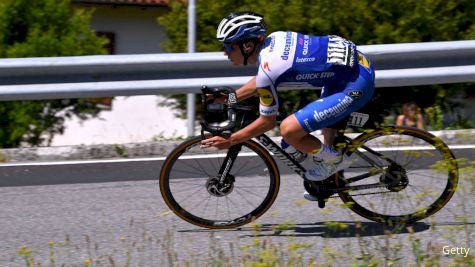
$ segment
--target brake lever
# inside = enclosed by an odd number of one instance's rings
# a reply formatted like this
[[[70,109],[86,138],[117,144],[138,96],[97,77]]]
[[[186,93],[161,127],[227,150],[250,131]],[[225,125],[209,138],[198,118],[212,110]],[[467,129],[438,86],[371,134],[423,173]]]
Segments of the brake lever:
[[[216,111],[223,110],[225,109],[220,106],[225,105],[225,103],[219,104],[208,104],[207,94],[212,94],[214,99],[215,98],[223,96],[227,96],[227,113],[229,121],[228,125],[220,127],[221,126],[211,126],[205,121],[200,122],[202,128],[201,135],[204,139],[204,131],[208,131],[214,136],[221,136],[226,137],[230,135],[232,130],[236,125],[237,114],[236,111],[239,106],[237,104],[237,96],[233,88],[228,87],[214,88],[210,88],[206,86],[202,86],[202,102],[204,110],[216,109]]]

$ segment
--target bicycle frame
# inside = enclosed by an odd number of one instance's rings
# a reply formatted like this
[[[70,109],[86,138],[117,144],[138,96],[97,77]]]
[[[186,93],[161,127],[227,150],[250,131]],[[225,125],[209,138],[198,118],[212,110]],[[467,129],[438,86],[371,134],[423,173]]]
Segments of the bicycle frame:
[[[374,183],[365,185],[347,186],[329,186],[327,185],[333,183],[328,181],[333,179],[327,179],[323,182],[316,182],[305,179],[305,175],[306,169],[298,162],[294,159],[269,137],[265,134],[261,134],[254,139],[263,146],[278,159],[300,176],[301,176],[304,181],[311,183],[317,191],[325,191],[335,193],[342,190],[361,190],[386,186],[388,184],[380,183]],[[228,175],[230,170],[242,147],[243,146],[238,144],[230,148],[226,157],[222,164],[218,173],[218,177],[220,178],[220,183],[223,183]],[[359,155],[364,160],[373,166],[377,167],[378,172],[370,171],[347,180],[348,184],[351,183],[368,178],[376,174],[385,172],[385,169],[376,162],[359,151],[355,149],[354,153]],[[342,127],[352,126],[361,127],[365,124],[370,115],[354,112],[346,119],[334,126],[339,129]],[[384,160],[391,164],[397,164],[382,154],[362,145],[363,149],[379,158]],[[341,140],[346,144],[350,144],[353,140],[338,131],[336,138]],[[249,107],[240,107],[241,111],[247,112],[253,109]],[[209,128],[202,124],[202,137],[204,128],[209,131]],[[237,105],[235,108],[239,109]],[[244,122],[244,117],[242,119]],[[221,130],[217,132],[222,132]]]
[[[349,190],[355,191],[358,190],[362,190],[387,186],[387,184],[380,182],[363,185],[328,187],[328,184],[333,182],[316,182],[305,179],[305,174],[306,170],[300,163],[296,161],[268,136],[263,134],[256,137],[255,139],[270,152],[273,153],[273,156],[282,162],[300,176],[306,181],[312,183],[317,191],[325,191],[329,193],[337,193],[338,191]],[[242,146],[240,145],[234,145],[228,152],[224,161],[223,162],[219,172],[220,181],[223,182],[225,178],[228,174]],[[350,183],[365,179],[379,173],[383,173],[385,171],[382,166],[379,166],[378,163],[365,155],[360,151],[357,150],[353,152],[357,154],[361,158],[373,166],[378,167],[378,171],[369,171],[356,177],[346,180]],[[379,158],[385,160],[389,163],[394,163],[393,161],[382,154],[365,146],[362,146],[363,149]],[[350,143],[352,139],[340,133],[339,137],[343,139],[346,143]]]
[[[301,164],[296,161],[278,145],[270,139],[267,135],[263,134],[256,137],[256,140],[262,145],[269,151],[273,153],[274,153],[274,157],[275,157],[282,161],[283,163],[305,179],[305,174],[306,170]]]
[[[236,227],[252,221],[265,213],[276,199],[281,179],[276,159],[302,177],[305,189],[318,201],[318,207],[323,208],[330,197],[336,193],[356,213],[370,220],[390,225],[398,223],[410,223],[426,218],[441,209],[448,201],[455,191],[458,179],[458,168],[453,154],[444,142],[432,134],[415,128],[392,126],[372,129],[359,135],[353,139],[344,135],[344,131],[338,131],[333,145],[347,155],[352,162],[346,174],[343,169],[322,181],[310,181],[305,178],[306,169],[267,135],[263,134],[245,142],[230,147],[226,153],[215,154],[215,148],[197,154],[212,155],[204,169],[198,161],[199,168],[191,167],[199,173],[197,183],[191,183],[187,180],[179,179],[187,177],[182,165],[177,165],[184,152],[193,155],[192,147],[198,149],[202,140],[214,135],[228,137],[232,132],[231,126],[244,127],[256,119],[254,108],[231,103],[230,107],[235,111],[228,116],[229,124],[202,123],[201,138],[193,137],[176,147],[167,158],[160,173],[160,190],[168,207],[184,220],[199,226],[215,229],[223,229]],[[435,188],[442,193],[430,204],[420,209],[418,205],[410,204],[411,212],[407,213],[403,207],[396,213],[386,209],[382,212],[375,208],[365,195],[396,193],[406,189],[411,178],[419,182],[420,172],[414,170],[432,168],[432,160],[447,165],[447,172],[438,173],[436,169],[428,179],[428,192],[432,192],[430,178],[448,178],[446,186]],[[342,120],[331,128],[342,130],[348,126],[362,128],[370,115],[353,112],[347,121]],[[417,167],[408,163],[417,159],[419,155],[413,153],[405,147],[420,144],[435,152],[427,154],[432,158]],[[240,201],[250,202],[245,196],[247,189],[254,189],[251,195],[260,197],[250,211],[237,211],[227,205],[235,199],[238,206]],[[207,199],[202,210],[194,211],[201,204],[191,200],[189,191],[182,191],[191,188],[196,192],[201,192],[199,196]],[[226,105],[219,106],[209,101],[204,101],[205,106],[212,114],[226,111]],[[233,92],[227,88],[218,88],[210,91],[214,95],[223,92]],[[243,193],[231,194],[235,188],[246,188]],[[401,196],[396,194],[393,200],[397,203],[401,202]],[[411,190],[407,192],[414,194],[422,190]],[[205,192],[200,191],[197,187],[204,186]],[[259,186],[253,187],[252,183],[256,180]],[[411,200],[406,192],[402,197]],[[217,202],[208,205],[210,198]],[[212,171],[206,170],[206,166],[212,167]],[[389,202],[390,207],[399,207]],[[207,212],[210,206],[214,212]],[[186,182],[182,187],[178,182]],[[364,191],[371,188],[379,190]],[[236,123],[238,114],[240,123]],[[219,205],[223,200],[226,205]],[[190,177],[195,178],[194,171]],[[418,201],[418,193],[414,199]],[[411,186],[421,186],[416,183]],[[270,189],[260,189],[264,186]],[[186,155],[182,159],[189,159]],[[202,99],[207,99],[205,94]],[[254,160],[258,165],[254,166]]]
[[[283,162],[298,174],[304,179],[305,175],[305,168],[296,161],[278,145],[270,138],[267,135],[263,134],[256,137],[256,140],[262,145],[270,152],[274,153],[274,156]],[[236,158],[242,147],[243,146],[239,144],[230,148],[220,168],[218,175],[220,178],[220,182],[223,182],[227,176]]]

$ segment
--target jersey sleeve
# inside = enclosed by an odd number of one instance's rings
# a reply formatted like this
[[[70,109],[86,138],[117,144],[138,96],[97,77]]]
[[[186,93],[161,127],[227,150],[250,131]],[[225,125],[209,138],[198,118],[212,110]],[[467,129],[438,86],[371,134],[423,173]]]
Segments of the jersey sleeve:
[[[256,79],[256,87],[260,102],[259,109],[261,115],[266,116],[276,115],[278,112],[278,108],[279,106],[277,94],[274,84],[269,74],[265,68],[269,68],[268,62],[260,62],[259,67],[258,73]]]

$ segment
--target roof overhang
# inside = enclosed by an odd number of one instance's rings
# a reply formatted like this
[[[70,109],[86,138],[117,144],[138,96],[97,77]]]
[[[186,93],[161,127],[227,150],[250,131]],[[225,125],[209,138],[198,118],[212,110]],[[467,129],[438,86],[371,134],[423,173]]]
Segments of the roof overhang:
[[[168,7],[169,5],[169,1],[167,0],[72,0],[73,3],[84,4],[90,4],[109,5],[113,5],[117,6],[122,5],[132,6],[153,7]]]

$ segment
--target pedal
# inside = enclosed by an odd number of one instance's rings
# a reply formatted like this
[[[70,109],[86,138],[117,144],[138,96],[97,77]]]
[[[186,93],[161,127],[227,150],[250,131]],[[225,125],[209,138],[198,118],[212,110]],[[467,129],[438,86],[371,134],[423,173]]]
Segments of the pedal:
[[[325,187],[323,187],[323,183],[321,182],[314,182],[304,181],[304,186],[307,192],[317,198],[318,206],[320,208],[324,208],[327,200],[330,195],[329,193],[325,191]]]

